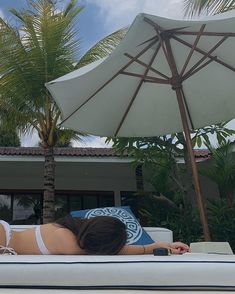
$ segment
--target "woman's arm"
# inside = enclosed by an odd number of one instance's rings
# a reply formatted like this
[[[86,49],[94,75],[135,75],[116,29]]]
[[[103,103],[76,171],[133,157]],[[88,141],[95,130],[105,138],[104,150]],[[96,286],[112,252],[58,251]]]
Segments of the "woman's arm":
[[[183,243],[179,242],[170,243],[164,242],[159,242],[155,243],[146,245],[125,245],[121,250],[119,253],[121,255],[134,255],[149,254],[153,254],[153,250],[157,248],[165,248],[170,249],[172,254],[181,254],[186,252],[189,251],[189,246]]]

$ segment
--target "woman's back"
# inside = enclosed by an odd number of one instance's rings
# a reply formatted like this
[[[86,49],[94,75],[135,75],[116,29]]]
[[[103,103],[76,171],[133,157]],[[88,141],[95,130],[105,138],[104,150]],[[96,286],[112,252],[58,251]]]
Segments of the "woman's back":
[[[117,254],[126,243],[126,225],[116,218],[108,216],[99,216],[88,219],[84,218],[75,218],[68,216],[58,220],[54,223],[47,224],[34,227],[21,231],[11,231],[9,224],[3,221],[0,224],[5,230],[5,236],[12,235],[8,239],[9,241],[0,240],[3,253],[5,249],[9,250],[10,246],[17,254],[67,254],[71,255],[76,254]]]
[[[34,227],[21,231],[11,231],[11,239],[9,245],[11,247],[19,254],[81,254],[81,249],[77,246],[76,238],[72,232],[66,228],[62,228],[56,224],[52,223],[48,224],[42,225],[36,228]]]

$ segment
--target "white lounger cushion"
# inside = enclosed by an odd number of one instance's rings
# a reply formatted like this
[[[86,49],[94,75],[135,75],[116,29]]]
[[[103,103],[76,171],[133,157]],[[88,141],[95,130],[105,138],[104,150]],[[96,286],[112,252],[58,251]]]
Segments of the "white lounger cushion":
[[[235,256],[204,254],[188,254],[190,253],[179,256],[175,255],[169,256],[154,256],[150,255],[130,256],[27,256],[0,256],[0,287],[5,288],[9,287],[16,288],[41,288],[64,289],[167,289],[194,289],[235,290]]]

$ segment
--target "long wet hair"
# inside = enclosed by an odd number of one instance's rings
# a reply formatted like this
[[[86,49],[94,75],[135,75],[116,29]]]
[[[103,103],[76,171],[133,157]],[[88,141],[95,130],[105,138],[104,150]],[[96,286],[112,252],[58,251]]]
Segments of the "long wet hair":
[[[60,226],[70,230],[76,237],[78,245],[80,248],[85,250],[86,254],[93,255],[113,255],[118,254],[123,247],[126,243],[127,237],[126,228],[125,224],[118,219],[114,217],[108,216],[100,216],[88,218],[76,218],[69,216],[56,220],[56,224],[60,225]]]

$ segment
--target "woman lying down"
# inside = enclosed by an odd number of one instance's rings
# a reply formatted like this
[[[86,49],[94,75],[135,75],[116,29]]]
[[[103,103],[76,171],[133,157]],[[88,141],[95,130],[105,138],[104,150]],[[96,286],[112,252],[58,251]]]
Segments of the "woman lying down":
[[[126,245],[127,236],[125,224],[116,218],[108,216],[97,216],[89,219],[85,218],[78,218],[68,217],[62,218],[53,223],[46,224],[35,227],[29,228],[23,231],[15,231],[10,229],[10,226],[7,222],[0,220],[0,254],[7,254],[48,255],[48,254],[57,255],[114,255],[118,254],[127,255],[152,254],[155,248],[165,248],[170,249],[173,254],[181,254],[187,252],[189,249],[188,245],[180,242],[169,243],[163,242],[159,242],[147,245]]]

